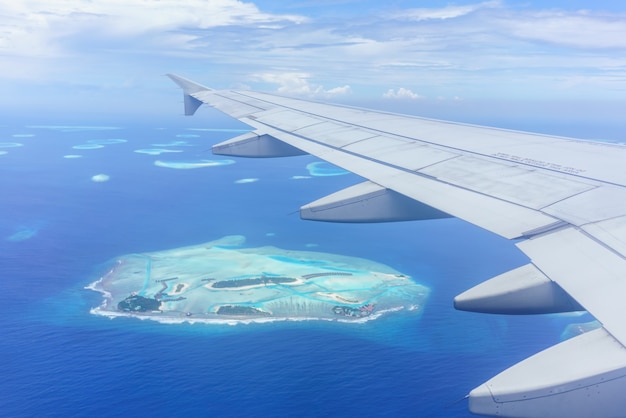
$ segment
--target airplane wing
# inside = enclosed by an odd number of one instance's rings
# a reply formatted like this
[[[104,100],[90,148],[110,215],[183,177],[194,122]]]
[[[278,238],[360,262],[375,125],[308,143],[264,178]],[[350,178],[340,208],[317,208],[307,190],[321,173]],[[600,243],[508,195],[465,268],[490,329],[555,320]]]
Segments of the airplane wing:
[[[519,417],[553,417],[624,416],[626,409],[626,262],[626,150],[624,146],[456,123],[320,103],[250,91],[213,90],[172,73],[168,76],[184,90],[185,114],[192,115],[201,104],[207,104],[251,126],[254,131],[213,146],[214,154],[250,157],[276,157],[309,153],[369,180],[330,195],[302,207],[299,212],[304,219],[340,222],[375,222],[457,217],[516,242],[517,247],[529,257],[531,263],[488,280],[454,298],[456,309],[501,314],[533,314],[586,310],[602,324],[601,328],[562,342],[509,368],[469,393],[470,411],[485,415]]]

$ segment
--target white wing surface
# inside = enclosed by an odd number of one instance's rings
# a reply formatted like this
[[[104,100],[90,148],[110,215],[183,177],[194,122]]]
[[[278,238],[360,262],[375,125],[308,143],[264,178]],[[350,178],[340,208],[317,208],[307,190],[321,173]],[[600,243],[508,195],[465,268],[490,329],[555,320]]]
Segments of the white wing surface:
[[[301,217],[307,219],[339,222],[374,222],[457,217],[509,239],[520,239],[516,245],[530,258],[530,263],[489,280],[454,298],[457,309],[502,314],[550,313],[586,310],[602,324],[602,328],[559,344],[516,364],[469,393],[470,411],[479,414],[516,417],[625,416],[626,411],[626,281],[626,150],[624,146],[463,124],[313,102],[250,91],[213,90],[171,73],[169,77],[184,90],[185,113],[191,115],[203,102],[251,126],[254,131],[212,147],[215,154],[251,157],[276,157],[309,153],[369,180],[301,207]]]

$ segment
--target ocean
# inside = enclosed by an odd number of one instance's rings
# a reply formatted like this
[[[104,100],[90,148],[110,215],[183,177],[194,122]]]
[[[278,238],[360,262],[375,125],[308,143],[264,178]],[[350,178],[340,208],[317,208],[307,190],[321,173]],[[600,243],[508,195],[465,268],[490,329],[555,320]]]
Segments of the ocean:
[[[514,317],[475,314],[455,311],[451,299],[469,287],[528,261],[512,243],[457,219],[385,224],[338,224],[301,221],[296,211],[302,205],[362,180],[308,156],[277,159],[243,159],[212,156],[210,146],[244,132],[244,125],[212,114],[151,120],[72,120],[16,119],[0,125],[0,341],[0,415],[5,417],[130,415],[159,417],[188,416],[316,417],[321,416],[470,417],[464,396],[473,388],[514,363],[560,341],[568,324],[589,321],[589,317],[555,315]],[[317,251],[364,258],[389,265],[431,289],[421,313],[399,312],[360,324],[313,321],[229,325],[201,324],[166,324],[134,318],[109,318],[89,314],[102,301],[102,295],[84,288],[103,274],[115,256],[164,250],[211,241],[230,235],[245,235],[247,247],[272,245],[283,249]]]

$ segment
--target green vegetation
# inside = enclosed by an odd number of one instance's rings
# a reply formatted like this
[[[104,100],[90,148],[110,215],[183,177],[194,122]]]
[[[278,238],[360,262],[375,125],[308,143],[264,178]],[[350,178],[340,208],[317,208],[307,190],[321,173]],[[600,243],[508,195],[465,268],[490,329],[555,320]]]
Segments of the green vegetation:
[[[131,295],[122,301],[118,303],[118,310],[126,312],[142,312],[159,310],[160,305],[160,301],[156,299],[152,298],[147,298],[137,295]]]
[[[230,280],[218,281],[212,284],[212,288],[234,288],[250,286],[263,284],[266,285],[269,283],[274,284],[287,283],[291,283],[296,281],[296,279],[288,277],[271,277],[263,276],[259,278],[251,278]]]
[[[222,315],[237,315],[242,316],[240,315],[255,316],[269,316],[272,314],[253,307],[232,305],[226,305],[218,308],[217,314]]]

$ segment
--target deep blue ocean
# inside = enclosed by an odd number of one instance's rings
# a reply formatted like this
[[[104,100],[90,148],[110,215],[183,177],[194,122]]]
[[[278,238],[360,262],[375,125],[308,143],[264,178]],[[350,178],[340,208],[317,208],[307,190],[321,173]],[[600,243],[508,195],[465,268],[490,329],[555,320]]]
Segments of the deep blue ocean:
[[[193,118],[175,117],[140,121],[118,120],[46,120],[38,116],[1,122],[0,136],[0,417],[60,416],[218,416],[251,417],[317,416],[469,417],[464,396],[476,386],[517,361],[560,341],[567,324],[588,321],[588,317],[545,316],[511,317],[455,312],[451,302],[455,295],[484,280],[526,263],[525,257],[510,242],[456,219],[390,224],[327,224],[299,220],[298,207],[361,180],[352,174],[319,177],[306,168],[319,159],[309,156],[280,159],[236,159],[234,164],[182,169],[154,165],[157,159],[172,167],[204,160],[221,161],[228,158],[211,155],[211,145],[242,133],[243,126],[226,118],[199,115]],[[100,304],[102,295],[83,288],[101,275],[113,258],[124,254],[163,250],[205,242],[234,234],[245,235],[248,247],[271,245],[286,249],[323,251],[384,262],[432,290],[421,315],[399,313],[361,324],[318,322],[284,322],[242,325],[163,324],[131,318],[110,319],[89,314],[90,309]],[[136,150],[180,150],[156,155]]]

